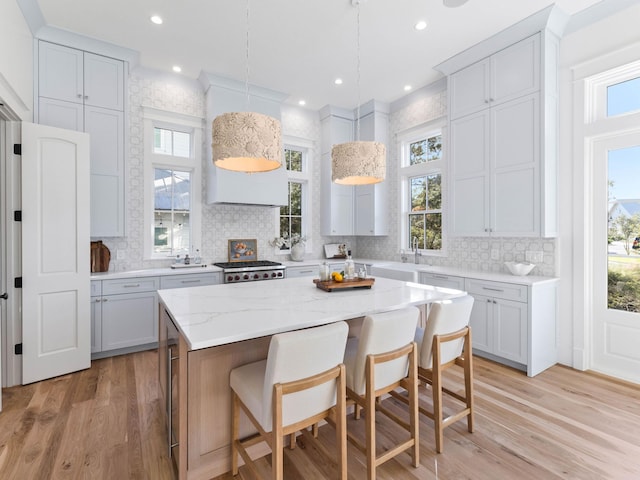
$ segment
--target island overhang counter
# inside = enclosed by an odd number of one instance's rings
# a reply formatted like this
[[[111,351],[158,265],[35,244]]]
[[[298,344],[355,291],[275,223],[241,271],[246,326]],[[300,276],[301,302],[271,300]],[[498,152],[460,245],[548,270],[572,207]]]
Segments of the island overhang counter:
[[[338,290],[327,292],[316,287],[309,277],[299,277],[274,281],[216,285],[159,291],[159,376],[160,390],[166,406],[169,448],[180,479],[207,479],[230,471],[230,404],[229,371],[235,367],[266,358],[270,339],[273,334],[317,326],[344,320],[354,320],[367,315],[417,305],[423,305],[464,295],[462,291],[376,277],[372,288]],[[250,433],[250,427],[247,422],[241,430]],[[256,453],[265,446],[257,445]]]

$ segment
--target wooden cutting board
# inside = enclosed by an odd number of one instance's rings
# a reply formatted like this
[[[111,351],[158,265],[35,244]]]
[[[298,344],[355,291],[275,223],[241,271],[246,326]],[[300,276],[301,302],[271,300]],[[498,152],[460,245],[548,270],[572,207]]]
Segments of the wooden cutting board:
[[[92,241],[91,244],[91,261],[90,259],[91,271],[92,273],[97,272],[106,272],[109,270],[110,256],[110,252],[107,246],[102,243],[102,241]]]
[[[318,279],[313,279],[313,281],[316,285],[316,287],[326,291],[330,292],[334,290],[341,290],[354,289],[365,288],[370,289],[375,282],[375,278],[369,277],[365,279],[344,280],[341,282],[337,282],[332,280],[328,281],[321,281]]]

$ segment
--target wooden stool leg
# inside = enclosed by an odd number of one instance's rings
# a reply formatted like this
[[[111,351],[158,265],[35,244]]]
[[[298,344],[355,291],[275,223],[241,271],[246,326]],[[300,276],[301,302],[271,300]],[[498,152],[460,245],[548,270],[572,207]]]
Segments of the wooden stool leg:
[[[291,450],[295,449],[296,445],[296,432],[294,432],[290,434],[289,443],[290,443],[289,447]]]
[[[440,359],[440,344],[436,336],[434,337],[433,354],[433,358],[432,362],[433,366],[432,391],[433,396],[434,418],[434,423],[436,446],[436,452],[441,454],[443,446],[443,423],[442,400],[442,383]]]
[[[238,452],[236,443],[239,439],[239,416],[240,412],[239,399],[236,393],[232,389],[232,429],[231,446],[232,468],[232,473],[234,476],[238,474]]]
[[[412,450],[412,464],[414,467],[418,467],[420,462],[419,447],[419,432],[418,428],[419,420],[418,392],[417,367],[417,347],[414,342],[412,354],[410,355],[409,374],[410,387],[409,394],[410,433],[414,443]]]
[[[375,420],[376,405],[374,378],[374,365],[372,357],[368,357],[366,367],[366,382],[365,417],[366,423],[365,427],[366,433],[367,474],[368,480],[375,480],[376,476],[376,443]]]
[[[474,428],[473,421],[474,412],[473,397],[473,362],[471,345],[471,330],[469,329],[466,334],[464,350],[464,365],[465,387],[466,405],[469,410],[469,413],[467,417],[468,432],[472,433]]]

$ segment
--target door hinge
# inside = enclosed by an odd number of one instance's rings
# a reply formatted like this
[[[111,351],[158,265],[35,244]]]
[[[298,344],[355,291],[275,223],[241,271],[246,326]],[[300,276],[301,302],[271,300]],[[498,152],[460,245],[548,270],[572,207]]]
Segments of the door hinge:
[[[22,277],[15,277],[14,280],[14,288],[22,288]]]
[[[18,210],[14,211],[14,221],[19,222],[23,221],[22,220],[22,212],[21,210]]]
[[[21,155],[21,144],[14,144],[13,147],[13,151],[14,155]]]
[[[14,354],[17,355],[22,355],[23,351],[23,344],[21,343],[14,345]]]

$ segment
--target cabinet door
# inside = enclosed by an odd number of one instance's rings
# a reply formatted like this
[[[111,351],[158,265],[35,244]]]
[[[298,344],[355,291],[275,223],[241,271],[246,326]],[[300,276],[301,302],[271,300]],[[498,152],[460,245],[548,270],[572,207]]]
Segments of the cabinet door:
[[[537,235],[540,230],[540,182],[539,178],[540,148],[539,94],[534,94],[501,104],[491,109],[491,144],[493,149],[491,156],[492,187],[491,192],[491,227],[493,232],[505,235]]]
[[[494,338],[493,353],[498,356],[504,358],[526,365],[527,361],[527,304],[506,300],[499,299],[493,300],[494,328]]]
[[[124,62],[99,55],[88,53],[84,53],[84,101],[85,105],[101,107],[121,111],[124,109]]]
[[[102,316],[101,311],[102,301],[102,297],[91,297],[91,353],[102,352],[102,343],[101,339],[102,329],[101,322]]]
[[[124,167],[123,112],[96,107],[85,106],[85,131],[90,134],[91,140],[91,237],[108,236],[122,236],[124,232]]]
[[[352,186],[332,185],[331,212],[331,229],[329,235],[353,235],[354,231],[354,192]]]
[[[490,224],[488,205],[490,198],[489,158],[490,154],[490,112],[488,110],[455,120],[451,122],[451,175],[452,199],[451,206],[453,235],[487,235]]]
[[[286,277],[289,278],[301,277],[310,276],[318,276],[318,265],[310,265],[303,267],[288,267],[286,270]]]
[[[420,283],[434,286],[454,289],[461,290],[465,290],[465,278],[447,275],[430,273],[424,272],[420,272]]]
[[[83,79],[83,52],[75,49],[45,42],[39,42],[38,65],[38,88],[39,96],[82,104],[84,92]]]
[[[492,105],[538,91],[540,87],[540,38],[537,34],[498,52],[491,57],[491,68],[492,76],[490,101]]]
[[[170,275],[160,277],[160,289],[166,289],[211,285],[215,285],[220,283],[220,273],[216,272],[205,272],[207,273],[192,274]]]
[[[472,337],[473,349],[491,353],[493,353],[493,340],[492,336],[493,328],[493,323],[492,319],[493,311],[493,299],[480,295],[473,295],[474,301],[470,318],[470,325],[472,332]]]
[[[158,338],[158,306],[157,295],[155,291],[151,292],[104,296],[102,304],[102,347],[103,351],[157,342]]]
[[[485,59],[461,70],[453,74],[449,78],[450,104],[451,118],[454,119],[480,110],[488,107],[489,99],[490,63],[489,59]]]
[[[41,97],[39,98],[39,123],[45,125],[76,131],[84,132],[84,110],[81,104]]]
[[[375,231],[375,216],[374,193],[372,189],[364,191],[357,190],[355,197],[355,235],[374,235]]]

